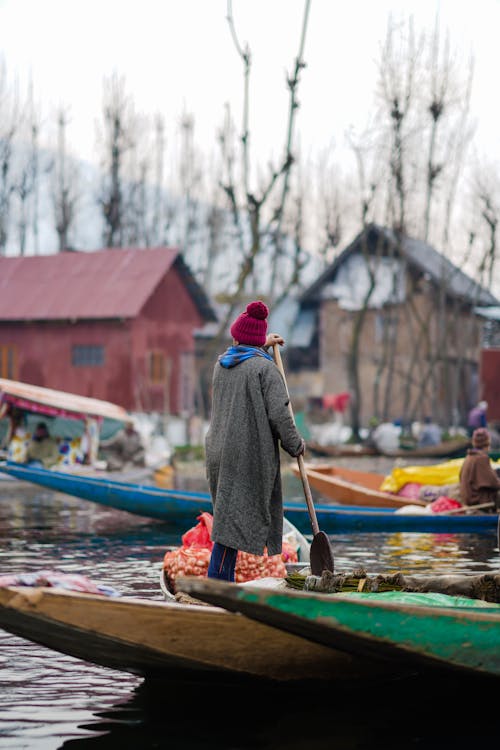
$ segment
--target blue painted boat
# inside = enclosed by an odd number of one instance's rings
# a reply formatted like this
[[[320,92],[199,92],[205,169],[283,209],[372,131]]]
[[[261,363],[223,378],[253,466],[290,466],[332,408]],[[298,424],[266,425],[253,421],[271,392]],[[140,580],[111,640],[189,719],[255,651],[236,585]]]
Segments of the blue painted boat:
[[[106,478],[82,476],[7,462],[0,464],[1,471],[23,480],[63,493],[138,515],[154,518],[175,525],[190,526],[197,515],[204,511],[213,511],[209,494],[160,488],[152,486],[115,481]],[[363,506],[343,506],[336,504],[315,504],[319,527],[329,534],[352,532],[476,533],[497,532],[498,514],[455,515],[451,514],[407,515],[396,513],[394,508],[367,508]],[[310,533],[310,519],[305,503],[285,501],[284,507],[286,518],[302,532]]]

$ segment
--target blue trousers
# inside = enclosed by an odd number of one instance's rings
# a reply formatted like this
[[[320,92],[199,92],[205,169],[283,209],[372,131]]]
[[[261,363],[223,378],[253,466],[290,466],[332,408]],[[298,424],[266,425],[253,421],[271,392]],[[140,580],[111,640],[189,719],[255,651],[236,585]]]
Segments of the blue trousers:
[[[212,550],[207,577],[234,582],[235,578],[234,574],[238,550],[231,548],[215,542]]]

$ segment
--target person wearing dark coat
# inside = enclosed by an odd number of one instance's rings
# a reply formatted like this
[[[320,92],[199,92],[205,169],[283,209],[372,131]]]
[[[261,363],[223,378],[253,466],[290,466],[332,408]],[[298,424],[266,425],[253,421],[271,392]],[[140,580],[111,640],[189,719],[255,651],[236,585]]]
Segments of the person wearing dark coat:
[[[473,448],[468,451],[460,473],[460,496],[463,503],[470,506],[492,503],[491,508],[483,510],[494,512],[498,505],[500,485],[500,479],[491,466],[488,451],[490,447],[490,436],[488,430],[484,428],[478,428],[473,432],[472,441]]]
[[[214,368],[211,419],[205,442],[207,476],[213,507],[212,553],[208,573],[209,577],[233,581],[238,550],[261,556],[266,548],[270,556],[280,554],[282,545],[283,507],[280,468],[280,445],[292,458],[304,453],[305,444],[289,411],[287,390],[280,372],[266,349],[275,344],[284,344],[283,338],[277,334],[267,334],[268,307],[262,302],[256,301],[249,304],[244,312],[236,318],[230,329],[234,344],[219,358]]]

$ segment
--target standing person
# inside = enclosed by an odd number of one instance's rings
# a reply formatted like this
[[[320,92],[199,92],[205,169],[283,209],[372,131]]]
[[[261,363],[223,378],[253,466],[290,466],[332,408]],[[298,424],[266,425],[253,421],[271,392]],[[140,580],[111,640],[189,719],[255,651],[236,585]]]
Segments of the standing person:
[[[477,428],[472,435],[472,449],[468,451],[460,473],[460,496],[463,503],[470,506],[488,503],[493,503],[492,509],[485,509],[494,512],[498,505],[498,492],[500,488],[500,479],[491,466],[488,451],[490,447],[490,434],[485,428]]]
[[[304,452],[305,444],[288,409],[288,397],[284,381],[267,348],[275,344],[283,345],[284,339],[277,334],[267,334],[268,308],[262,301],[254,301],[235,319],[230,329],[234,344],[218,359],[214,369],[211,419],[205,442],[207,475],[214,511],[212,538],[214,543],[208,573],[209,577],[233,581],[238,550],[261,556],[266,548],[270,556],[280,554],[282,545],[283,511],[279,445],[294,458]]]
[[[487,428],[487,418],[486,416],[488,405],[487,401],[480,401],[476,406],[469,411],[468,418],[468,431],[470,437],[476,428]]]

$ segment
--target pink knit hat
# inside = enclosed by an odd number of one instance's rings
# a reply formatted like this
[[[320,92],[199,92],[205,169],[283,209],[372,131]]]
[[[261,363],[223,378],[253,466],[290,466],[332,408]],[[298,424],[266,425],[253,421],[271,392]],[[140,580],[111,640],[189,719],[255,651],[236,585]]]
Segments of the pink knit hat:
[[[241,344],[253,346],[264,346],[267,335],[267,323],[266,319],[269,313],[268,307],[261,301],[254,301],[249,303],[245,311],[238,316],[231,326],[230,331],[233,338]]]

